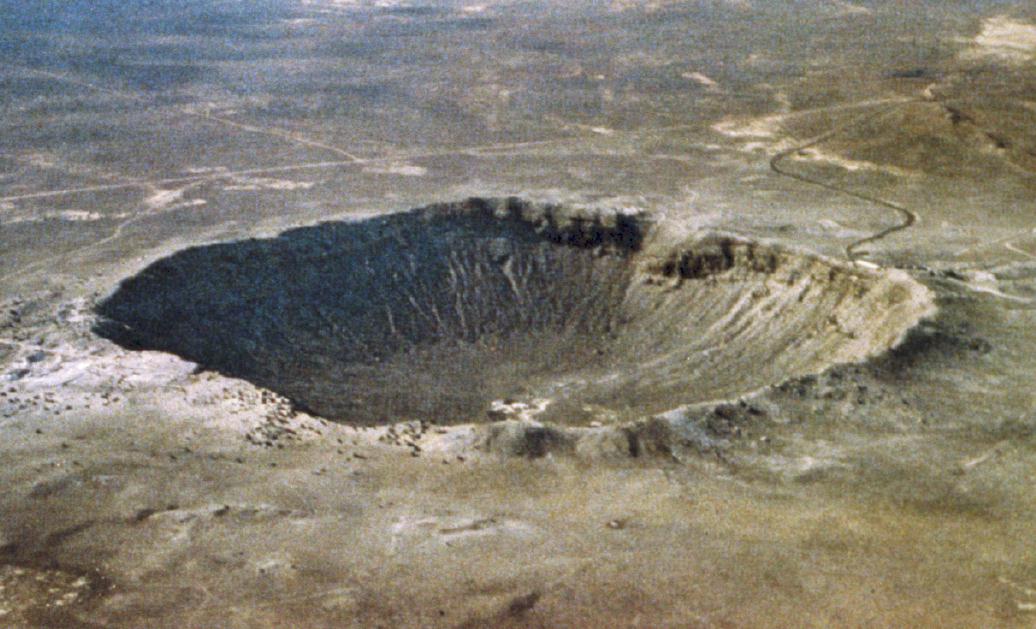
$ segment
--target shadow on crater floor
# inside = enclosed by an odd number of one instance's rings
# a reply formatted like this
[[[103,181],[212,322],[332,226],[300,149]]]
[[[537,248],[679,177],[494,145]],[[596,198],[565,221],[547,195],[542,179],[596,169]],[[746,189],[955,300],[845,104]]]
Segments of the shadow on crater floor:
[[[643,215],[577,211],[520,201],[471,199],[357,222],[334,222],[288,231],[274,238],[194,247],[158,261],[125,282],[98,307],[97,333],[127,348],[167,351],[233,377],[243,378],[287,396],[299,407],[329,418],[365,425],[414,418],[446,423],[482,420],[494,399],[538,400],[546,418],[568,422],[637,416],[688,403],[734,396],[839,362],[858,360],[890,347],[927,311],[926,292],[907,278],[853,269],[771,246],[715,235],[663,247],[652,245],[653,224]]]

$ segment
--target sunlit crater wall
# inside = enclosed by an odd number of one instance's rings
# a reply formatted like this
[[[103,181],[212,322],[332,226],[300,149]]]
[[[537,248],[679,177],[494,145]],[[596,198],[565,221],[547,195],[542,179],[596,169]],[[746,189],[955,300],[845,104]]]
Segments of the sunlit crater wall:
[[[366,424],[407,419],[458,422],[482,420],[493,400],[549,400],[544,418],[571,423],[634,418],[688,403],[733,397],[841,362],[858,361],[887,349],[932,308],[929,292],[902,273],[860,269],[773,246],[721,235],[706,235],[673,241],[645,215],[583,211],[519,201],[471,199],[358,222],[328,223],[286,232],[277,237],[191,248],[157,262],[126,282],[100,306],[97,332],[129,348],[167,350],[212,369],[273,389],[314,413],[343,421]]]

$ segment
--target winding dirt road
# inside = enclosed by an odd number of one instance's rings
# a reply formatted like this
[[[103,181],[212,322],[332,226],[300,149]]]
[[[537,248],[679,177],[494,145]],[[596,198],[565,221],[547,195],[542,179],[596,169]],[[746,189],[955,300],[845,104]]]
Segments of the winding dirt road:
[[[867,194],[847,189],[822,180],[788,170],[781,162],[786,158],[797,153],[822,144],[836,135],[858,124],[878,118],[901,106],[919,101],[912,99],[904,101],[898,101],[891,105],[866,114],[852,120],[806,142],[778,152],[771,158],[769,164],[772,171],[779,175],[868,202],[897,212],[902,218],[901,222],[881,230],[871,235],[853,242],[845,247],[846,256],[850,261],[858,259],[861,255],[856,251],[863,245],[880,240],[892,234],[909,228],[919,220],[917,213],[902,205]]]

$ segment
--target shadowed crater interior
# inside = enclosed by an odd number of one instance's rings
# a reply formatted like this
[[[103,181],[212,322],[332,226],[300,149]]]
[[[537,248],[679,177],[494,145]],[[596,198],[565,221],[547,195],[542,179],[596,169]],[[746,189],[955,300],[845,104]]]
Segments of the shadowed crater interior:
[[[772,246],[719,235],[669,238],[644,215],[575,210],[512,199],[475,199],[355,222],[335,222],[291,230],[276,237],[194,247],[157,261],[127,281],[99,305],[96,332],[128,348],[169,351],[203,366],[277,391],[302,408],[328,418],[362,424],[417,419],[449,423],[483,420],[496,400],[516,400],[543,411],[539,418],[570,423],[638,417],[684,404],[732,397],[840,362],[859,360],[888,349],[931,308],[927,290],[902,274],[854,268]]]

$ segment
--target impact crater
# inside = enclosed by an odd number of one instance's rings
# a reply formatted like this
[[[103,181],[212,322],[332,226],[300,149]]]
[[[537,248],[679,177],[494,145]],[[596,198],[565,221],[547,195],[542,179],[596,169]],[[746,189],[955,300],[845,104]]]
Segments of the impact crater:
[[[860,361],[888,350],[934,308],[928,290],[900,271],[863,268],[721,233],[676,237],[646,214],[575,209],[510,199],[472,199],[354,222],[331,222],[287,231],[276,237],[193,247],[159,260],[124,282],[98,306],[97,333],[127,348],[167,351],[229,376],[245,379],[289,397],[297,407],[332,420],[368,425],[410,420],[461,423],[490,420],[502,408],[535,409],[537,419],[577,425],[592,421],[621,422],[684,405],[733,398],[841,363]]]

